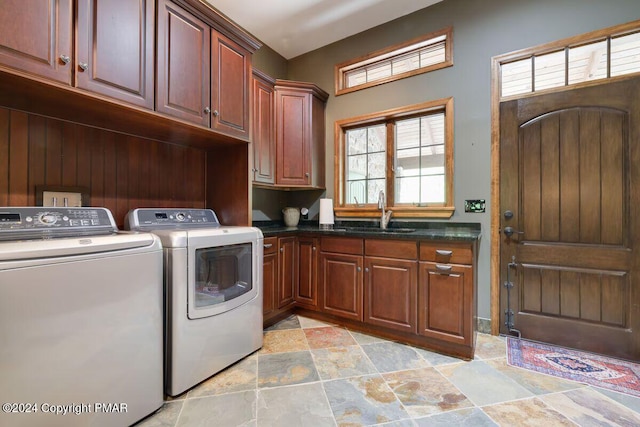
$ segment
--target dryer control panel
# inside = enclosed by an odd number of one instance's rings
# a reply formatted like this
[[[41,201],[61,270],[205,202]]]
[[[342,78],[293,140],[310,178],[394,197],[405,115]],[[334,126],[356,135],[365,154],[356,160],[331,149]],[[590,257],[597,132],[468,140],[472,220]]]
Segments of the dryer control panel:
[[[113,233],[118,231],[116,224],[110,211],[106,208],[46,207],[0,207],[0,240],[14,240],[20,238],[47,238],[77,236]]]
[[[140,208],[132,210],[128,213],[125,219],[125,228],[129,230],[135,230],[139,231],[143,230],[167,228],[196,228],[207,227],[209,228],[221,226],[214,211],[209,209],[173,209],[151,208]]]

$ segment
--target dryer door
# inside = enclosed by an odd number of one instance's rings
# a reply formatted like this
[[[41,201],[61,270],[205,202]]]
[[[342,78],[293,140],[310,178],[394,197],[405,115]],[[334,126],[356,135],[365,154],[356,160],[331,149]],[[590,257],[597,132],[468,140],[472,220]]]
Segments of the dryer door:
[[[189,249],[191,257],[189,276],[188,305],[188,318],[195,319],[216,315],[233,309],[248,302],[257,297],[258,293],[258,280],[256,249],[257,245],[255,240],[235,243],[227,243],[216,246],[198,247]]]

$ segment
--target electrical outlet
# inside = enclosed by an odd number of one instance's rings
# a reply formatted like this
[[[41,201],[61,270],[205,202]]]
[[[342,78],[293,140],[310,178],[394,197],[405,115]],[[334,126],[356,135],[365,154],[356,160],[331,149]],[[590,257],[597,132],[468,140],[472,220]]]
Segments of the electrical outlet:
[[[465,212],[480,213],[481,213],[485,212],[485,200],[483,199],[477,199],[473,200],[465,200]]]
[[[73,207],[82,207],[82,193],[70,192],[65,192],[43,191],[43,206]]]

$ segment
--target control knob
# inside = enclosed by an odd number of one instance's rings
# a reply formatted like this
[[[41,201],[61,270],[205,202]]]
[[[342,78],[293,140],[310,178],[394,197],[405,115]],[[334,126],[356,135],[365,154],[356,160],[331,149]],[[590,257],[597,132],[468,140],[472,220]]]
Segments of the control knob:
[[[56,223],[57,219],[56,215],[49,213],[44,213],[39,216],[39,221],[43,224],[48,225],[52,225]]]
[[[177,213],[176,215],[176,219],[181,222],[185,220],[186,217],[184,213]]]

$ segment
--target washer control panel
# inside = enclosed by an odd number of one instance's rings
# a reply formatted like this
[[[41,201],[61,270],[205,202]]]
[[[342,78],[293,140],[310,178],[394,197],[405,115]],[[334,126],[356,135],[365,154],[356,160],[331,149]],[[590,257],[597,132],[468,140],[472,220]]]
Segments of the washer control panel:
[[[173,209],[151,208],[140,208],[132,210],[128,213],[125,219],[125,228],[131,230],[141,230],[156,229],[165,227],[170,228],[189,228],[216,227],[221,226],[214,211],[209,209]]]
[[[35,207],[0,207],[0,233],[7,236],[17,233],[21,236],[29,233],[45,235],[49,237],[55,237],[57,233],[66,236],[72,235],[101,234],[108,232],[118,232],[117,227],[110,211],[105,208]]]

